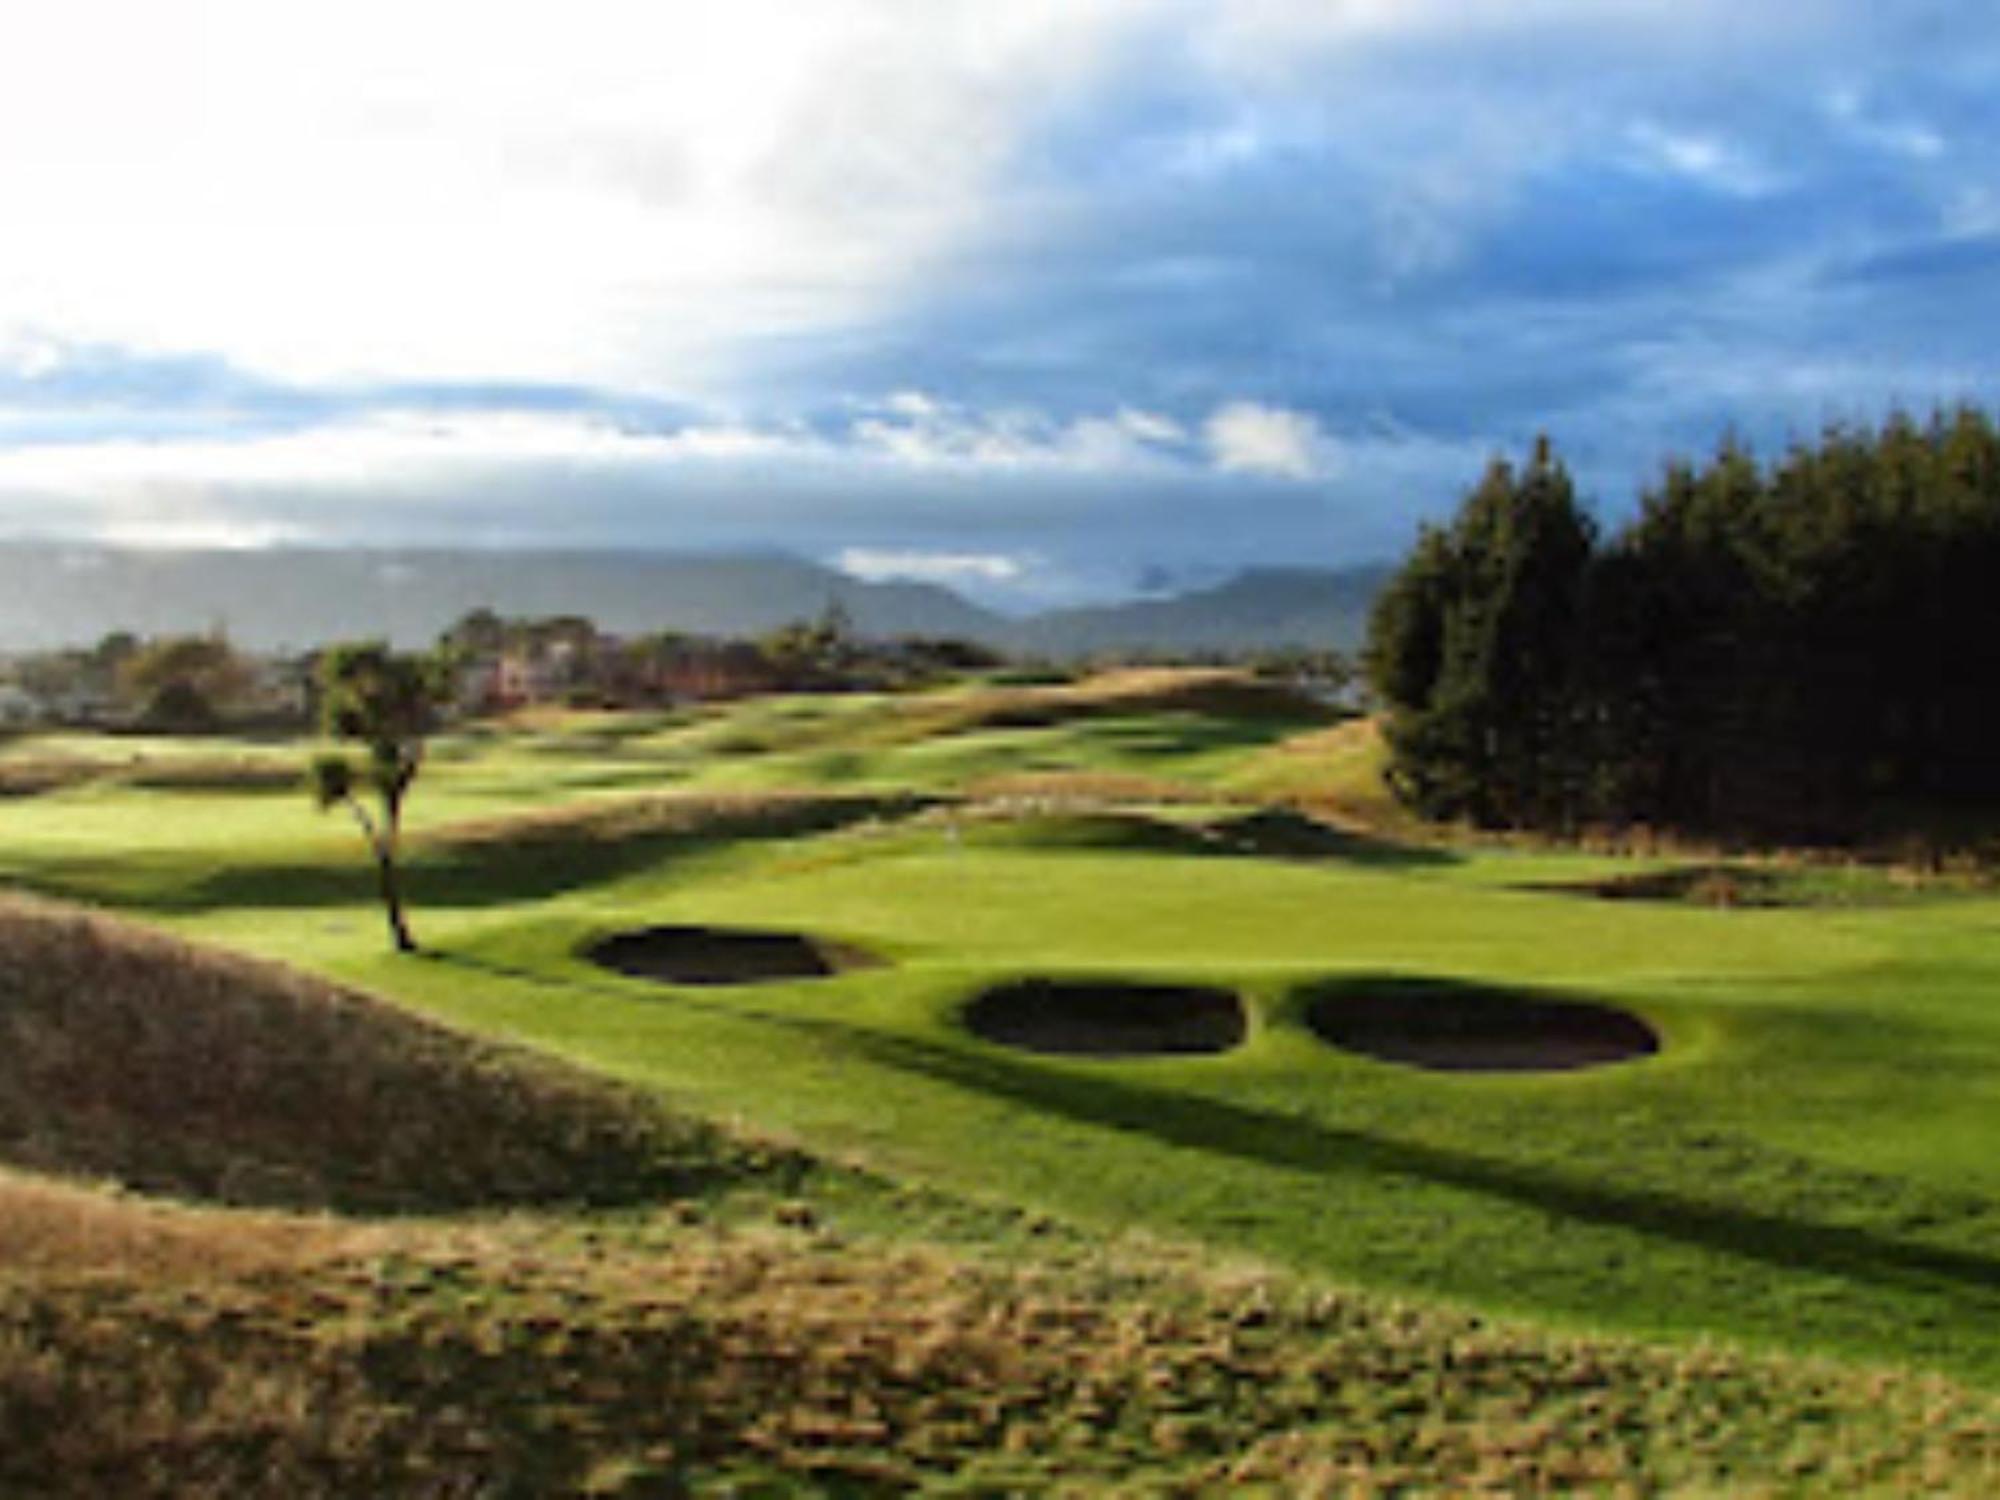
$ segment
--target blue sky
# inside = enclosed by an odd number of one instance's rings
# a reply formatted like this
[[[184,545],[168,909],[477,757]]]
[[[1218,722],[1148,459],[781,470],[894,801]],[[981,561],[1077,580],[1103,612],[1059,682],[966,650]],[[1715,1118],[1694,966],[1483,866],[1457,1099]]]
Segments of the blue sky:
[[[927,576],[1020,608],[1277,563],[1338,565],[1396,554],[1421,518],[1446,512],[1488,457],[1549,430],[1605,516],[1616,519],[1669,453],[1706,449],[1729,427],[1770,452],[1829,423],[2000,393],[2000,11],[1972,0],[1730,0],[739,0],[739,4],[77,3],[0,12],[0,531],[172,544],[343,543],[789,549],[875,575]]]

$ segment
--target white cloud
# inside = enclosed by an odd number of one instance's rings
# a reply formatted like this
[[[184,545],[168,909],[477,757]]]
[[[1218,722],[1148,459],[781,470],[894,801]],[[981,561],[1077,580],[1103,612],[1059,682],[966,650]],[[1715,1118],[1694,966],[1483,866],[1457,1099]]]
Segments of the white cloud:
[[[1638,121],[1626,132],[1639,166],[1685,179],[1730,196],[1750,198],[1765,196],[1782,184],[1778,175],[1739,144],[1711,133],[1674,129],[1649,121]]]
[[[945,584],[983,583],[1006,584],[1020,580],[1024,570],[1022,562],[1013,555],[849,547],[840,551],[835,562],[842,572],[870,581],[897,578]]]
[[[974,435],[957,454],[900,453],[851,430],[716,421],[669,432],[628,431],[607,420],[531,413],[386,412],[292,432],[252,437],[71,442],[0,448],[0,533],[168,547],[327,544],[733,549],[783,545],[803,555],[829,557],[862,576],[931,579],[1005,611],[1127,591],[1141,563],[1220,569],[1281,557],[1378,557],[1404,545],[1410,497],[1449,497],[1485,456],[1486,442],[1466,448],[1402,430],[1332,442],[1303,414],[1242,402],[1217,412],[1192,435],[1168,417],[1131,407],[1068,422],[1032,412],[946,414]],[[1338,455],[1340,486],[1265,482],[1327,473]],[[1244,524],[1243,495],[1255,485],[1255,526]]]
[[[862,449],[914,468],[1026,469],[1094,473],[1144,471],[1175,460],[1187,434],[1177,422],[1159,414],[1122,406],[1109,416],[1084,416],[1062,423],[1031,407],[973,411],[919,392],[903,391],[890,396],[874,413],[857,419],[850,428],[850,437]]]
[[[913,390],[903,390],[891,394],[882,404],[884,409],[899,416],[921,421],[938,416],[942,410],[938,402],[921,391]]]
[[[58,370],[64,362],[65,351],[59,342],[24,329],[16,329],[10,335],[0,330],[0,373],[31,382],[44,378]]]
[[[111,504],[93,533],[95,540],[113,546],[160,550],[205,549],[252,551],[312,540],[308,532],[283,522],[246,516],[230,510],[183,505],[168,513]]]
[[[1931,161],[1944,154],[1948,144],[1942,133],[1928,124],[1910,117],[1892,117],[1877,112],[1859,89],[1850,85],[1833,89],[1824,100],[1827,115],[1853,139],[1890,154],[1918,162]]]
[[[740,454],[743,444],[727,429],[664,438],[627,435],[601,423],[531,413],[497,412],[447,416],[392,411],[316,428],[250,438],[114,439],[88,442],[40,444],[0,450],[0,492],[138,492],[154,489],[180,495],[240,485],[348,486],[433,475],[440,470],[546,460],[578,464],[614,461],[645,453]]]
[[[929,474],[955,482],[982,478],[1109,480],[1200,474],[1182,426],[1166,416],[1129,407],[1061,422],[1033,408],[977,411],[902,391],[842,431],[817,432],[798,425],[711,421],[668,431],[636,431],[588,414],[493,410],[458,413],[385,409],[300,429],[249,436],[116,437],[0,446],[0,531],[80,530],[118,540],[212,544],[234,535],[246,545],[291,539],[347,540],[353,524],[340,507],[352,499],[407,507],[414,523],[438,519],[496,486],[557,496],[579,488],[668,498],[688,484],[745,491],[769,484],[777,514],[823,484],[919,483]],[[999,582],[1000,574],[952,553],[960,566]],[[561,526],[544,510],[538,523],[544,532]]]
[[[1239,400],[1216,409],[1204,424],[1203,432],[1214,467],[1223,472],[1301,480],[1322,477],[1331,467],[1331,443],[1310,414]]]
[[[842,324],[903,289],[924,264],[978,227],[986,189],[1035,112],[1090,75],[1106,37],[1128,23],[1112,1],[902,5],[890,0],[738,0],[726,7],[578,0],[560,13],[524,0],[351,0],[271,6],[258,0],[68,0],[62,5],[0,8],[0,332],[38,325],[74,342],[217,351],[250,368],[302,378],[535,378],[678,387],[726,378],[739,339]]]
[[[1124,433],[1139,441],[1156,444],[1171,444],[1185,441],[1187,434],[1185,428],[1172,418],[1157,413],[1125,407],[1120,409],[1112,420]]]
[[[813,0],[750,0],[700,7],[641,0],[575,0],[559,14],[532,0],[304,0],[276,7],[262,0],[70,0],[0,9],[0,333],[37,326],[70,343],[217,353],[249,369],[300,379],[568,379],[675,393],[720,391],[747,380],[760,339],[852,326],[912,291],[941,260],[993,231],[1031,232],[1036,204],[996,202],[1024,141],[1119,65],[1133,37],[1171,35],[1235,99],[1257,69],[1356,41],[1521,23],[1522,0],[1293,0]],[[1217,172],[1261,152],[1275,125],[1258,106],[1189,137],[1187,169]],[[1664,5],[1538,0],[1528,16],[1584,24],[1596,10],[1646,21]]]

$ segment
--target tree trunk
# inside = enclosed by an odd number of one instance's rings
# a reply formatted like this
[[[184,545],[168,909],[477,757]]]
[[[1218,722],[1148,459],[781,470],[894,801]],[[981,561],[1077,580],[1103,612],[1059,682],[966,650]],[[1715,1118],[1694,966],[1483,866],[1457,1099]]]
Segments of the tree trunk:
[[[418,946],[409,928],[404,912],[397,853],[399,848],[402,802],[409,783],[409,775],[404,775],[386,792],[383,836],[377,847],[379,883],[393,942],[398,953],[410,954],[418,951]]]
[[[406,954],[418,951],[418,946],[409,928],[404,911],[399,874],[392,850],[378,846],[376,853],[378,884],[393,944],[397,951]]]
[[[400,806],[393,800],[387,810],[384,824],[379,827],[359,800],[349,795],[346,801],[365,837],[376,864],[379,890],[394,948],[401,953],[417,953],[418,946],[409,928],[404,912],[396,854],[400,823]]]

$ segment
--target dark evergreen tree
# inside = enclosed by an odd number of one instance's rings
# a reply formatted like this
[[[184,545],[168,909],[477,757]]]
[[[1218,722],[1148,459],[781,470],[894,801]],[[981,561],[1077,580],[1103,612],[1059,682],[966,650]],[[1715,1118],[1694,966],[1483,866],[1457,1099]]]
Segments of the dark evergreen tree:
[[[1572,678],[1584,576],[1592,551],[1593,527],[1577,506],[1570,479],[1544,438],[1521,473],[1497,458],[1466,498],[1448,530],[1426,530],[1410,560],[1384,592],[1373,615],[1367,664],[1373,689],[1390,709],[1391,779],[1405,798],[1432,816],[1464,816],[1486,825],[1561,820],[1572,813],[1579,768],[1570,753],[1576,705]]]
[[[1765,469],[1733,438],[1704,466],[1672,463],[1630,523],[1600,547],[1546,443],[1519,475],[1496,460],[1446,528],[1428,528],[1377,604],[1365,663],[1386,712],[1394,787],[1427,814],[1556,829],[1586,818],[1805,839],[1845,838],[1901,810],[1993,801],[2000,793],[2000,720],[1986,704],[2000,668],[2000,436],[1986,414],[1965,408],[1919,423],[1897,414],[1875,431],[1833,427]]]

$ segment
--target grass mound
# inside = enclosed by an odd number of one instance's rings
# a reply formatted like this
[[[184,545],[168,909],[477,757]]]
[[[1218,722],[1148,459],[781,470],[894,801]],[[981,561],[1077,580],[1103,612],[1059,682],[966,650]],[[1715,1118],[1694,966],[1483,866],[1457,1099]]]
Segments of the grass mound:
[[[842,1245],[825,1233],[644,1226],[582,1234],[542,1221],[462,1231],[402,1230],[237,1267],[168,1266],[80,1277],[0,1278],[0,1491],[45,1495],[265,1495],[967,1493],[1990,1493],[2000,1467],[2000,1430],[1992,1401],[1939,1380],[1605,1340],[1570,1340],[1253,1277],[1193,1279],[1106,1263],[1023,1275],[931,1250]],[[248,1216],[210,1215],[220,1243]]]
[[[1647,901],[1717,908],[1759,909],[1883,906],[1925,899],[1963,897],[1990,889],[1990,882],[1975,873],[1935,873],[1900,867],[1863,864],[1755,863],[1714,861],[1624,873],[1589,881],[1531,886],[1538,889],[1614,901]]]
[[[599,965],[627,975],[676,985],[721,986],[831,977],[846,970],[879,965],[880,960],[857,949],[794,933],[686,926],[658,926],[614,935],[590,946],[584,955]]]
[[[1247,1025],[1241,998],[1229,991],[1202,987],[1036,978],[1007,984],[981,993],[965,1008],[964,1022],[975,1035],[1002,1045],[1043,1053],[1114,1056],[1215,1053],[1229,1050],[1243,1042]]]
[[[137,754],[115,759],[92,759],[60,755],[22,756],[0,760],[0,798],[27,798],[85,785],[114,783],[146,790],[217,792],[297,791],[303,785],[299,766],[289,757],[189,753],[170,756]]]
[[[0,798],[22,798],[38,796],[88,782],[100,774],[98,767],[90,762],[55,757],[36,757],[0,760]]]
[[[226,1214],[192,1204],[141,1198],[97,1186],[0,1168],[0,1283],[111,1274],[150,1282],[252,1273],[325,1251],[375,1231],[385,1220],[369,1224],[288,1213],[235,1210]]]
[[[1052,685],[985,688],[918,702],[894,720],[894,737],[902,738],[992,730],[1047,728],[1080,720],[1170,714],[1222,721],[1246,721],[1299,726],[1323,725],[1336,716],[1323,705],[1287,686],[1230,669],[1142,668],[1103,672],[1077,682]]]
[[[1345,980],[1312,996],[1306,1012],[1309,1028],[1332,1045],[1380,1059],[1442,1071],[1565,1071],[1622,1061],[1658,1052],[1661,1040],[1651,1027],[1631,1012],[1596,1003],[1552,999],[1511,991],[1441,981],[1398,978]]]
[[[869,820],[891,821],[912,815],[928,805],[924,799],[908,795],[881,796],[771,792],[626,796],[574,806],[458,823],[431,833],[427,846],[446,854],[495,851],[526,857],[542,851],[584,845],[619,845],[656,838],[722,844],[745,840],[796,837],[826,832]]]
[[[1188,712],[1223,718],[1268,718],[1323,723],[1335,716],[1323,705],[1288,685],[1233,669],[1164,667],[1127,669],[1103,673],[1069,686],[1041,690],[1051,700],[1105,713]]]
[[[631,1201],[688,1189],[732,1170],[728,1149],[705,1129],[670,1123],[645,1100],[552,1063],[472,1041],[357,994],[267,964],[211,953],[92,914],[11,900],[0,904],[0,1158],[34,1168],[107,1177],[146,1191],[242,1203],[386,1213],[553,1201]]]
[[[1072,803],[1056,799],[1010,798],[954,805],[928,814],[920,827],[945,829],[949,836],[968,847],[1059,851],[1124,852],[1200,855],[1215,852],[1214,843],[1199,826],[1122,807],[1097,807],[1081,800]]]
[[[1810,903],[1787,889],[1787,883],[1777,872],[1739,864],[1711,863],[1619,874],[1596,880],[1534,888],[1617,901],[1627,900],[1678,903],[1711,907],[1772,908]]]
[[[132,786],[150,790],[234,792],[298,792],[304,783],[298,764],[291,759],[217,756],[140,759],[117,773],[119,779]]]

